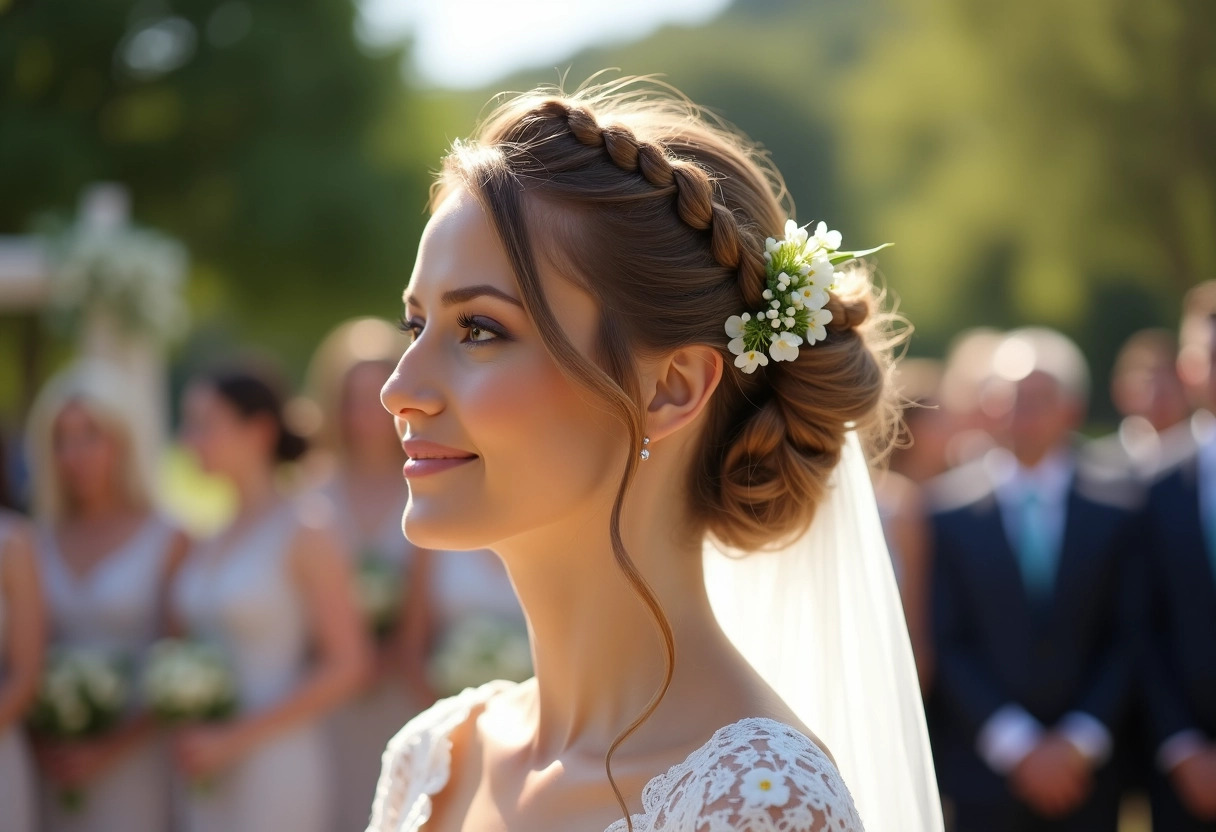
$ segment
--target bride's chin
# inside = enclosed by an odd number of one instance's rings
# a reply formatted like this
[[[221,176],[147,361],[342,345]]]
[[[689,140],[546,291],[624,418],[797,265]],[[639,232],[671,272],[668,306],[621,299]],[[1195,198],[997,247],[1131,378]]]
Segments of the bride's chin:
[[[488,542],[470,534],[467,511],[451,516],[424,511],[411,505],[402,517],[402,530],[406,539],[413,545],[422,549],[456,551],[483,549],[488,547]]]

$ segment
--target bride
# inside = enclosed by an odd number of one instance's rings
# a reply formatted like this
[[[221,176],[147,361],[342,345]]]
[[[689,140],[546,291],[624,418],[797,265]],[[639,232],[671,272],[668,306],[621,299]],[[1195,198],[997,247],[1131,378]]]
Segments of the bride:
[[[940,830],[941,823],[910,650],[854,427],[869,430],[889,419],[884,321],[864,270],[835,268],[852,257],[822,223],[812,234],[790,222],[779,175],[750,144],[674,96],[636,82],[564,95],[540,90],[502,103],[471,141],[456,144],[444,165],[405,300],[404,327],[413,338],[381,396],[403,436],[409,496],[402,527],[413,544],[436,550],[491,548],[504,560],[528,618],[536,677],[526,683],[492,683],[440,702],[407,724],[386,749],[368,832],[814,830]]]

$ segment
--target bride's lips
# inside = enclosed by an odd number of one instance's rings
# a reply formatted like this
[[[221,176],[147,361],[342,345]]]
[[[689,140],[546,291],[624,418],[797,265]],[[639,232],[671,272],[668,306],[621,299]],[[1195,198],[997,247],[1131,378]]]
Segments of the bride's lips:
[[[420,439],[406,439],[401,443],[408,457],[403,468],[404,478],[411,479],[442,472],[469,462],[478,457],[474,454]]]

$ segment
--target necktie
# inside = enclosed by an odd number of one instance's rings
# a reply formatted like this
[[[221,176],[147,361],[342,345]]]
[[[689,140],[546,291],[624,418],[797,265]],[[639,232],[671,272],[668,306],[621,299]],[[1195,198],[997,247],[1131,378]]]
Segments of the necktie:
[[[1029,489],[1023,493],[1019,509],[1020,517],[1018,543],[1018,558],[1026,588],[1032,599],[1042,600],[1050,595],[1054,577],[1055,562],[1054,549],[1046,525],[1046,513],[1043,501],[1036,491]]]

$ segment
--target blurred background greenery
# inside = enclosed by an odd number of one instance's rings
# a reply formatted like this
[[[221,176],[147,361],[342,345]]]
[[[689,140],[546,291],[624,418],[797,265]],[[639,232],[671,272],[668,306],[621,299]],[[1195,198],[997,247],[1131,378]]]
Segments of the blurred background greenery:
[[[130,190],[133,221],[171,234],[186,244],[192,259],[187,292],[192,322],[171,353],[175,378],[214,356],[251,346],[274,356],[297,379],[322,333],[344,317],[363,313],[395,318],[421,228],[430,174],[450,140],[468,133],[491,93],[565,79],[571,87],[606,66],[625,74],[657,74],[736,124],[771,151],[797,202],[800,222],[826,218],[853,243],[896,242],[879,260],[883,277],[916,327],[911,353],[940,356],[954,334],[969,326],[1039,322],[1058,327],[1081,342],[1096,370],[1095,425],[1114,421],[1103,384],[1116,348],[1131,331],[1150,325],[1174,326],[1182,292],[1216,273],[1216,7],[1208,0],[993,3],[989,0],[743,0],[705,4],[696,24],[660,24],[596,45],[595,32],[570,44],[593,44],[573,55],[558,42],[533,61],[517,59],[506,77],[443,80],[421,70],[415,56],[435,47],[409,28],[385,33],[353,0],[92,0],[0,0],[0,234],[25,234],[47,212],[68,218],[88,183],[113,180]],[[68,345],[31,309],[0,309],[0,415],[13,426],[36,385],[67,354]],[[584,4],[513,4],[521,27],[549,15],[577,15]]]

